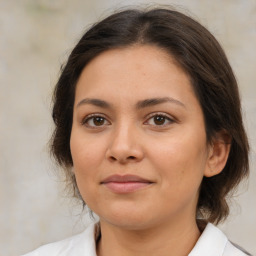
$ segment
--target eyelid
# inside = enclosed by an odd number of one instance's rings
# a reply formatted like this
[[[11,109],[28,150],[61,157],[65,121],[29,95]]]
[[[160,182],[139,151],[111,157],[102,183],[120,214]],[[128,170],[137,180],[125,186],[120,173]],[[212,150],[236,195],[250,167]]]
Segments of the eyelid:
[[[162,116],[164,117],[172,123],[176,122],[175,118],[166,113],[162,112],[154,112],[152,113],[148,115],[147,114],[146,121],[145,120],[144,124],[149,121],[152,117],[158,116]],[[159,127],[163,126],[162,127],[169,125],[170,124],[167,124],[163,125],[159,125]]]
[[[91,113],[93,114],[89,114],[82,118],[81,123],[80,121],[81,125],[87,126],[86,127],[94,129],[95,128],[101,128],[105,126],[106,126],[106,125],[98,126],[90,126],[85,123],[87,122],[94,117],[101,117],[105,119],[108,123],[107,125],[108,125],[112,123],[108,120],[108,118],[105,114],[101,113]]]
[[[82,118],[81,122],[80,123],[85,126],[92,129],[96,128],[97,129],[105,127],[106,125],[110,125],[111,123],[106,115],[102,113],[91,113],[93,114],[89,114]],[[172,116],[166,113],[162,112],[155,112],[151,113],[145,117],[146,119],[146,121],[142,123],[145,124],[153,117],[158,116],[162,116],[166,118],[170,123],[162,125],[158,125],[159,129],[160,127],[164,127],[169,125],[172,123],[177,122],[177,120]],[[94,117],[101,117],[105,119],[105,122],[106,120],[108,124],[105,124],[101,126],[91,126],[86,124],[89,120],[93,118]],[[153,126],[158,126],[156,125],[150,125]]]

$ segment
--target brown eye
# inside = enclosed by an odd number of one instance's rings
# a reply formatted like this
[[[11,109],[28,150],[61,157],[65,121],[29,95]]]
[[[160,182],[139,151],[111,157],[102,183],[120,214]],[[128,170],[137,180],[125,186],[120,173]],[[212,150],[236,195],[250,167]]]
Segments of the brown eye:
[[[154,123],[157,125],[163,125],[165,123],[166,119],[166,118],[167,117],[163,116],[157,115],[159,116],[154,116]]]
[[[146,122],[146,124],[153,126],[164,126],[172,124],[175,121],[168,116],[164,114],[153,114],[155,115],[151,115],[151,116]]]
[[[84,125],[90,128],[102,127],[110,124],[107,120],[107,119],[101,116],[96,115],[94,116],[90,116],[84,119],[86,120],[83,120],[82,125]]]
[[[104,124],[105,119],[102,117],[93,117],[93,124],[96,126],[100,126]]]

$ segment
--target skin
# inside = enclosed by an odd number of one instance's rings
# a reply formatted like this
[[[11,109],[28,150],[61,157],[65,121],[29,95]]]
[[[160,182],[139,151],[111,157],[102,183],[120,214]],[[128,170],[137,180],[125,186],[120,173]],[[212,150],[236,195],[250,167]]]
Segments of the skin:
[[[196,208],[200,186],[203,176],[212,176],[218,174],[225,165],[229,150],[228,146],[216,140],[210,146],[206,140],[206,136],[203,113],[199,103],[194,93],[188,76],[177,64],[173,58],[162,50],[153,46],[136,46],[106,51],[95,58],[83,69],[77,84],[74,106],[73,121],[70,143],[71,151],[78,188],[86,204],[100,217],[101,231],[102,236],[97,248],[97,254],[101,256],[110,255],[187,255],[194,246],[200,235],[196,222]],[[115,193],[101,182],[112,174],[125,175],[137,175],[150,181],[150,184],[130,193]],[[161,99],[169,97],[168,101],[152,105],[142,104],[138,107],[138,103],[153,98]],[[92,101],[87,99],[96,99],[106,102]],[[159,121],[153,116],[158,116]]]

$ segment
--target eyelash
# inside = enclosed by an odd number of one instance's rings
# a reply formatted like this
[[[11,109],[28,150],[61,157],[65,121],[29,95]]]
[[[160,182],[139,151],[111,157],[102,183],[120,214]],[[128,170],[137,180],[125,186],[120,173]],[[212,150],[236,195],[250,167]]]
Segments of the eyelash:
[[[172,118],[168,115],[164,113],[155,112],[157,113],[153,113],[148,116],[150,117],[148,117],[146,122],[144,122],[144,124],[149,122],[150,119],[157,117],[161,117],[165,118],[165,122],[168,121],[168,124],[163,124],[159,125],[155,124],[150,126],[164,127],[175,122],[173,118]]]
[[[151,126],[155,126],[161,128],[159,127],[164,127],[169,125],[175,122],[173,118],[172,118],[168,115],[164,113],[151,113],[147,118],[147,120],[142,124],[147,124]],[[84,125],[89,128],[94,129],[101,128],[105,126],[107,124],[99,125],[100,126],[94,125],[89,125],[88,122],[92,120],[92,122],[94,118],[102,118],[104,123],[107,121],[108,122],[107,126],[111,124],[104,115],[100,114],[91,114],[87,116],[82,120],[81,124]],[[168,121],[168,124],[159,124],[161,125],[153,124],[149,124],[149,120],[156,117],[163,117],[165,122]]]
[[[98,125],[92,126],[93,125],[88,125],[88,123],[91,119],[93,121],[94,118],[100,118],[104,119],[104,123],[106,120],[109,124],[111,122],[108,122],[106,117],[104,115],[100,114],[91,114],[87,116],[82,120],[81,124],[93,129],[101,128],[103,126],[96,126]]]

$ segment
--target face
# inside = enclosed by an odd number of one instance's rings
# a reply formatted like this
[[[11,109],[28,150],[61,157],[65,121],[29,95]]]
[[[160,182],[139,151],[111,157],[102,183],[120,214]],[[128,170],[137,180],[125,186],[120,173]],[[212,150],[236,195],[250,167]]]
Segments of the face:
[[[195,219],[199,187],[205,173],[208,168],[209,148],[207,144],[203,114],[199,103],[193,91],[189,78],[175,62],[173,58],[157,47],[151,46],[134,46],[129,48],[109,50],[94,58],[83,70],[77,84],[74,106],[73,121],[70,144],[76,179],[79,190],[86,204],[99,216],[101,221],[117,226],[133,229],[147,228],[169,222],[176,222],[182,219]]]

